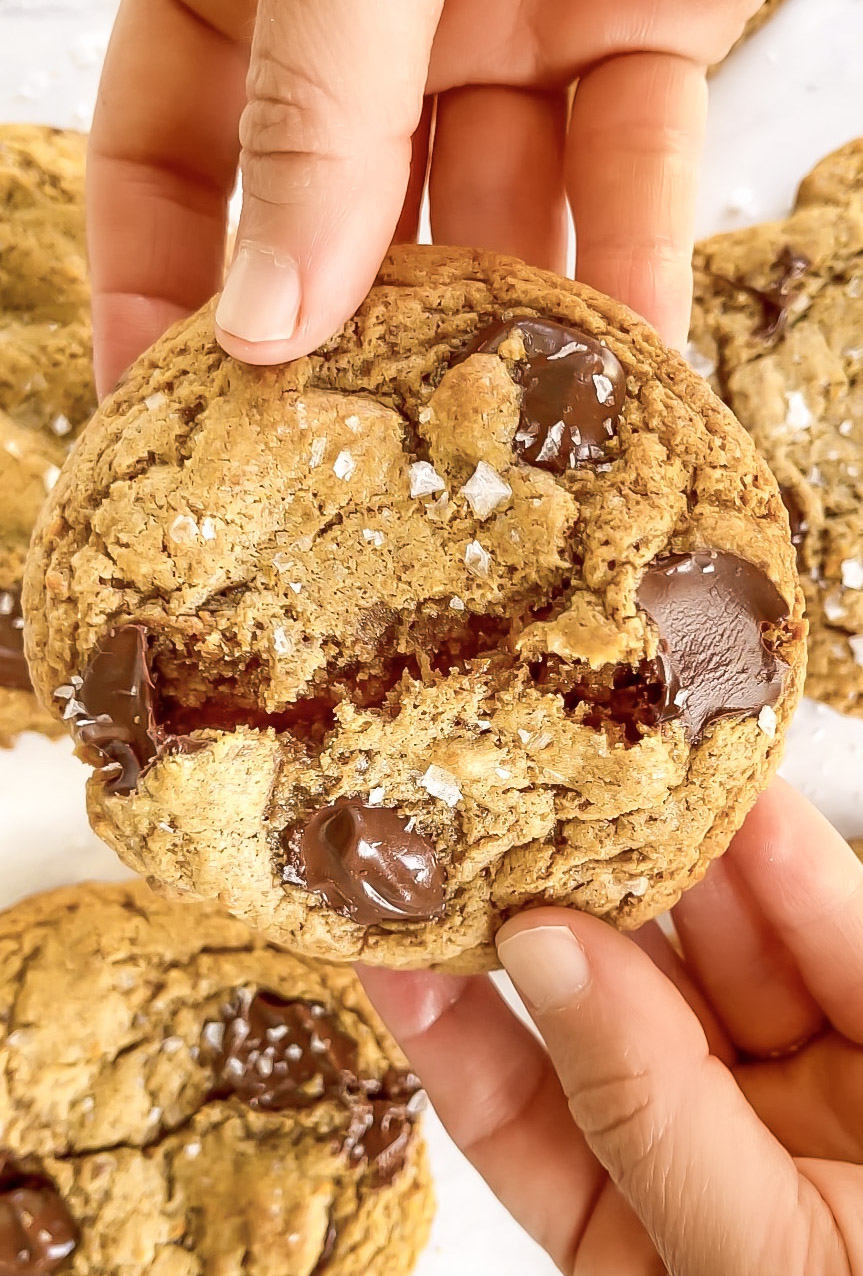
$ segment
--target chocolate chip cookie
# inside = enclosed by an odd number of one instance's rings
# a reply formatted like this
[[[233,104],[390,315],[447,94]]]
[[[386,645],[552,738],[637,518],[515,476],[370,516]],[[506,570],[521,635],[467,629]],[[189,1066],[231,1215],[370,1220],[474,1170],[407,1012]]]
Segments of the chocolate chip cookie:
[[[20,425],[39,428],[52,437],[71,439],[95,408],[95,391],[91,372],[92,345],[84,220],[84,167],[86,140],[82,134],[33,125],[1,125],[0,130],[0,406]]]
[[[24,902],[0,916],[0,1071],[0,1271],[35,1276],[65,1271],[81,1276],[200,1276],[243,1272],[249,1276],[404,1276],[426,1240],[433,1206],[426,1156],[417,1121],[422,1095],[351,972],[279,952],[212,905],[179,905],[160,900],[141,883],[66,888]]]
[[[379,963],[477,969],[494,964],[493,932],[518,907],[540,900],[571,904],[632,927],[671,904],[723,848],[775,766],[802,679],[805,641],[787,517],[776,485],[748,437],[701,379],[623,306],[507,257],[416,247],[393,253],[355,319],[314,355],[278,369],[248,368],[226,357],[213,340],[211,307],[178,327],[144,357],[87,430],[53,492],[27,568],[28,649],[43,701],[66,719],[95,774],[88,789],[92,825],[125,859],[165,889],[216,899],[279,942],[310,954]]]
[[[810,624],[807,693],[847,713],[863,714],[863,140],[852,143],[822,161],[801,185],[793,213],[785,220],[717,236],[699,245],[695,255],[696,281],[692,336],[696,362],[748,430],[777,477],[789,511]]]
[[[24,653],[21,589],[25,557],[35,521],[48,492],[58,476],[64,450],[59,442],[43,434],[18,426],[0,410],[0,747],[8,747],[19,732],[36,729],[52,735],[62,734],[62,728],[51,715],[42,709],[33,693]]]

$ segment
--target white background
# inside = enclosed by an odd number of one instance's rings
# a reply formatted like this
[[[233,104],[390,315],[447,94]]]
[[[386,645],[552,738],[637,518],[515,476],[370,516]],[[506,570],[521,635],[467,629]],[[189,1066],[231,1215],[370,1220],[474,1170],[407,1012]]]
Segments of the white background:
[[[863,132],[863,105],[859,71],[863,46],[863,0],[789,0],[770,25],[734,56],[712,81],[710,122],[698,219],[699,235],[784,214],[803,173],[826,152]],[[90,834],[83,811],[83,772],[65,741],[55,745],[31,736],[10,753],[0,754],[0,907],[31,891],[82,878],[121,876],[121,866]],[[0,0],[0,118],[82,128],[88,126],[116,0]],[[429,1132],[440,1204],[431,1246],[421,1262],[418,1276],[471,1276],[492,1271],[497,1276],[552,1273],[552,1266],[506,1214],[451,1144],[435,1120],[429,1121]],[[804,703],[792,730],[783,773],[809,796],[848,834],[863,834],[863,723],[844,719],[821,706]],[[456,1072],[464,1063],[454,1056],[452,1066]]]

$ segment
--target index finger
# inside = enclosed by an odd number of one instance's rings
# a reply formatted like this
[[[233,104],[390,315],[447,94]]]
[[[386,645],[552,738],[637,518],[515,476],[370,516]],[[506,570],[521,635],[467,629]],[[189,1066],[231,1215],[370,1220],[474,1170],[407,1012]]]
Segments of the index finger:
[[[238,126],[245,99],[245,76],[256,5],[254,0],[122,0],[106,58],[90,140],[88,167],[88,232],[92,276],[96,379],[100,396],[108,392],[128,365],[175,320],[194,310],[222,285],[228,202],[235,181],[239,149]]]
[[[567,188],[576,229],[578,279],[622,301],[653,324],[667,343],[682,348],[688,331],[692,296],[692,259],[698,172],[706,122],[707,96],[705,68],[682,56],[659,53],[632,53],[600,63],[581,78],[575,94],[567,142]]]

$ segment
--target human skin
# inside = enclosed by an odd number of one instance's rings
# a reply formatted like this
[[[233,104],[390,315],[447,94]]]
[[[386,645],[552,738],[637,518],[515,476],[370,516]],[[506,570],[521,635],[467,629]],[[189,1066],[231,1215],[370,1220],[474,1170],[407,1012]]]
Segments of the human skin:
[[[694,202],[706,104],[705,67],[723,57],[758,4],[753,0],[618,0],[603,4],[554,0],[363,0],[210,0],[124,0],[107,60],[90,147],[90,225],[98,381],[103,394],[144,346],[222,285],[227,199],[241,160],[245,197],[236,258],[218,314],[217,335],[229,353],[259,364],[299,357],[333,334],[365,295],[389,241],[414,238],[427,170],[434,238],[511,253],[559,271],[565,267],[567,199],[578,231],[577,276],[643,313],[671,344],[683,342],[689,316]],[[779,783],[763,797],[727,854],[675,909],[680,954],[653,924],[628,939],[591,917],[549,908],[527,912],[500,931],[499,951],[548,1049],[510,1014],[488,980],[367,970],[366,984],[417,1069],[452,1135],[512,1212],[567,1272],[595,1276],[851,1276],[863,1270],[863,869],[839,836],[798,796]]]

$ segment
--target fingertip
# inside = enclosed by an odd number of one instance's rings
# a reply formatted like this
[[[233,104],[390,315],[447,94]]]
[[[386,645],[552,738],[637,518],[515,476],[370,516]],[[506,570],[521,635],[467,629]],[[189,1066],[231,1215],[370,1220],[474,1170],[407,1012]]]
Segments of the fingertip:
[[[369,998],[395,1037],[402,1043],[408,1042],[430,1030],[460,998],[470,983],[470,977],[450,975],[427,970],[410,970],[402,971],[359,965],[356,970]]]
[[[133,363],[171,326],[188,315],[187,308],[168,300],[136,294],[120,293],[96,293],[92,304],[94,343],[93,361],[97,396],[100,402],[117,388],[118,384]]]

